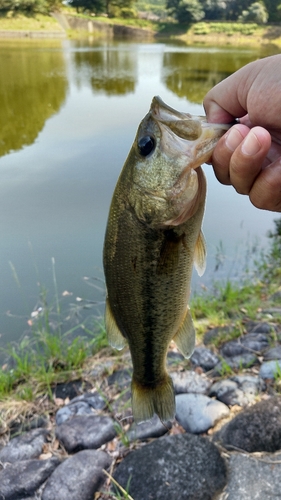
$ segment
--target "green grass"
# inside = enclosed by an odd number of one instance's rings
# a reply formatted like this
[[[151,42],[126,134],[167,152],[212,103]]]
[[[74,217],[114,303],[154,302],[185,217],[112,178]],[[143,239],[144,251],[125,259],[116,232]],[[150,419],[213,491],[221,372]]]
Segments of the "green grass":
[[[3,352],[7,360],[0,371],[0,402],[12,396],[16,399],[27,401],[33,401],[37,396],[47,394],[52,400],[52,389],[55,384],[73,380],[83,376],[83,370],[89,359],[95,354],[108,345],[103,321],[98,318],[92,318],[90,325],[82,322],[65,330],[65,325],[62,317],[55,271],[55,262],[52,260],[52,270],[54,289],[54,300],[50,307],[47,302],[47,292],[44,287],[40,287],[40,307],[37,314],[32,318],[30,334],[16,344],[10,344]],[[211,289],[193,297],[190,306],[194,319],[198,339],[209,328],[222,327],[213,343],[214,347],[218,348],[223,342],[237,338],[243,334],[245,320],[262,320],[261,310],[271,305],[281,306],[281,298],[271,299],[272,294],[281,291],[280,283],[281,271],[281,219],[275,221],[275,230],[269,234],[269,250],[263,252],[256,263],[255,275],[252,280],[248,279],[239,286],[228,280],[224,284],[215,283]],[[11,264],[12,271],[20,292],[24,295],[14,266]],[[229,373],[229,367],[223,366],[224,375]],[[274,321],[281,321],[281,317],[276,317]],[[276,378],[280,379],[279,371]]]
[[[87,322],[80,322],[69,328],[65,328],[65,322],[62,316],[57,284],[54,259],[52,259],[52,274],[54,290],[54,302],[49,306],[47,299],[47,290],[40,285],[38,302],[40,305],[29,320],[30,332],[26,335],[16,344],[9,344],[5,349],[1,349],[2,356],[7,360],[0,371],[0,401],[12,394],[17,398],[32,402],[35,397],[47,393],[52,399],[52,388],[55,384],[65,382],[81,376],[83,367],[88,357],[93,355],[107,345],[107,339],[104,324],[99,318],[87,318]],[[15,267],[10,263],[12,273],[21,295],[25,299],[24,294]],[[88,303],[79,307],[87,307]]]
[[[230,22],[210,22],[208,23],[204,22],[200,22],[193,25],[193,33],[198,35],[217,34],[224,34],[230,36],[240,34],[246,36],[252,35],[258,33],[262,31],[261,27],[254,23],[242,23],[236,22],[238,23]]]
[[[5,30],[28,31],[62,31],[61,27],[54,18],[48,15],[38,14],[32,16],[28,16],[21,14],[15,16],[5,15],[7,16],[0,15],[0,30]]]

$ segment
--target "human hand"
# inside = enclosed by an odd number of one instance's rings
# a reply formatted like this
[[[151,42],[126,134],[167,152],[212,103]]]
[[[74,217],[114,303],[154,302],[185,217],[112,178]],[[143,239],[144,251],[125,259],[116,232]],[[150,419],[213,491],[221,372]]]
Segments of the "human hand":
[[[252,203],[258,208],[274,211],[281,212],[281,54],[256,61],[245,66],[217,85],[206,94],[204,101],[204,105],[208,121],[218,123],[229,123],[235,118],[240,118],[239,124],[233,126],[219,141],[213,153],[211,161],[216,175],[220,183],[233,185],[238,193],[248,195]]]

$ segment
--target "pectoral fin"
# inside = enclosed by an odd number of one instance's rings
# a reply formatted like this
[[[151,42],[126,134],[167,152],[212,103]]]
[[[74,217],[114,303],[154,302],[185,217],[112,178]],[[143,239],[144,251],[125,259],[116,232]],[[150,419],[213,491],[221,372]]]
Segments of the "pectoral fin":
[[[126,341],[119,329],[117,325],[109,304],[108,299],[106,299],[105,316],[105,326],[108,338],[108,341],[110,345],[118,350],[122,350],[124,347],[126,343]]]
[[[198,273],[199,277],[203,275],[206,267],[206,255],[207,253],[206,248],[206,244],[204,236],[202,230],[201,230],[195,247],[194,260],[194,264],[195,268]]]
[[[189,358],[194,350],[195,344],[195,330],[189,307],[188,306],[185,317],[179,329],[173,339],[176,344],[178,348],[184,356],[185,358]]]

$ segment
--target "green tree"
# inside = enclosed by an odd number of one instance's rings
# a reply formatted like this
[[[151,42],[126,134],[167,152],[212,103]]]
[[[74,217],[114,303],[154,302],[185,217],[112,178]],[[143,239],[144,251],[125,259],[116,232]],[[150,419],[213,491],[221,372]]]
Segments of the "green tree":
[[[255,3],[251,4],[248,10],[243,11],[241,16],[239,16],[239,21],[246,22],[253,22],[259,24],[266,24],[268,20],[268,13],[263,3],[257,2],[253,2]]]
[[[49,9],[47,0],[16,0],[18,1],[12,0],[0,0],[0,11],[3,15],[8,12],[15,12],[13,13],[21,12],[30,14],[33,13],[47,13]]]
[[[243,10],[247,10],[253,1],[254,0],[225,0],[222,2],[220,2],[221,10],[222,17],[220,18],[223,19],[232,21],[236,21],[240,15],[242,15]],[[202,0],[205,2],[206,4],[206,0]],[[213,2],[216,3],[220,3],[218,2]]]
[[[225,19],[226,15],[226,2],[223,0],[204,0],[201,2],[205,13],[205,19],[208,20],[220,20]]]
[[[264,4],[268,12],[268,21],[271,22],[277,22],[281,20],[281,1],[279,0],[264,0]]]
[[[105,0],[69,0],[69,5],[75,8],[76,8],[77,12],[81,11],[80,10],[84,11],[88,11],[97,14],[99,14],[106,11],[106,5]]]
[[[169,12],[181,23],[188,23],[197,22],[203,19],[205,15],[203,8],[199,1],[200,0],[167,0],[166,6]]]
[[[124,9],[125,14],[127,10],[132,8],[135,0],[106,0],[106,13],[107,13],[109,17],[122,17],[122,10]]]

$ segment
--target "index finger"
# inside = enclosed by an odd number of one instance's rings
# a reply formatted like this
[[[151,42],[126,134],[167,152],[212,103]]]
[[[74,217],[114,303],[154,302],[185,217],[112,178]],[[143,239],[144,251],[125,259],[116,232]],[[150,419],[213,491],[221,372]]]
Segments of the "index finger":
[[[246,115],[247,111],[241,104],[238,97],[238,82],[234,75],[231,75],[211,89],[206,95],[203,102],[204,107],[208,121],[214,123],[228,123],[239,117]]]

